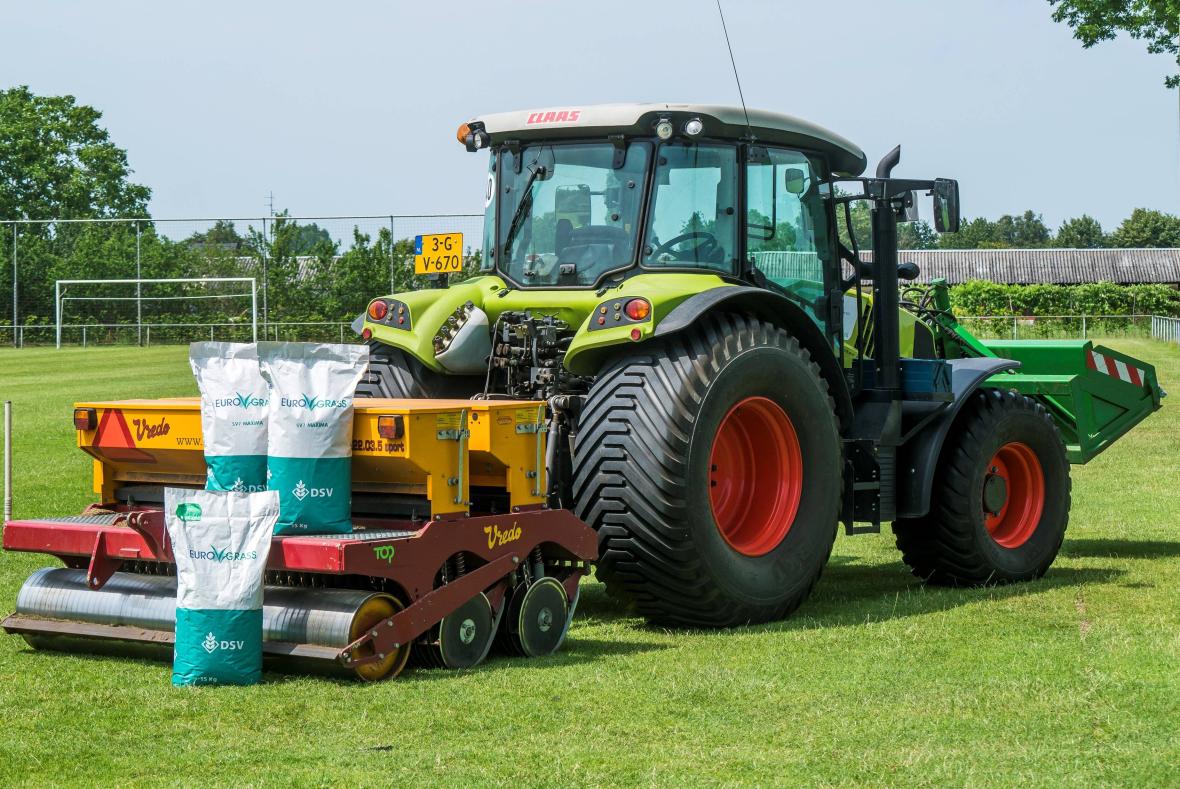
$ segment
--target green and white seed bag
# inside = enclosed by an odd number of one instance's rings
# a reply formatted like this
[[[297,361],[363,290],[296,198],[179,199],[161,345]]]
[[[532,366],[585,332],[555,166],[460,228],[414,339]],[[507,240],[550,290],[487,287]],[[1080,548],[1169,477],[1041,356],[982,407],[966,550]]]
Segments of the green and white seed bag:
[[[206,489],[211,490],[266,491],[267,413],[267,384],[260,375],[256,345],[240,343],[198,342],[190,344],[190,364],[201,393],[201,411],[204,452],[207,468]]]
[[[330,534],[351,532],[351,447],[353,428],[353,400],[355,389],[368,368],[368,348],[362,345],[264,342],[258,344],[260,372],[270,386],[268,409],[268,486],[279,493],[281,511],[275,534]]]
[[[264,574],[275,524],[279,515],[279,497],[274,491],[244,492],[168,488],[165,492],[165,517],[177,570],[177,600],[172,685],[177,686],[212,684],[250,685],[261,681],[262,662]]]

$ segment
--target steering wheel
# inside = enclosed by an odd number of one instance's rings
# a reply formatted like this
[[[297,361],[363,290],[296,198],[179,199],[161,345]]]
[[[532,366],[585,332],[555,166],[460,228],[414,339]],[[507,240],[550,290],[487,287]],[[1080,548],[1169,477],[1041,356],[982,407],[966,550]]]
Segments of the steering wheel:
[[[719,243],[713,234],[703,231],[694,231],[681,234],[661,244],[653,251],[651,257],[658,258],[662,253],[667,252],[672,254],[679,260],[683,260],[688,255],[699,260],[710,260],[719,248]],[[691,249],[679,254],[673,252],[672,248],[681,243],[698,238],[705,239]]]

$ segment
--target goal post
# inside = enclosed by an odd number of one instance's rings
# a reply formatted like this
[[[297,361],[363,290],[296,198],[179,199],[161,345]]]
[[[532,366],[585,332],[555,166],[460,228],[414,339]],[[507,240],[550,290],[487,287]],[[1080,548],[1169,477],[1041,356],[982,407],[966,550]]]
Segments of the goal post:
[[[139,308],[143,301],[154,301],[164,299],[230,298],[244,294],[216,295],[206,297],[194,296],[177,296],[155,297],[142,295],[142,286],[153,284],[236,283],[248,283],[250,288],[252,339],[257,342],[258,318],[257,282],[255,277],[190,277],[188,278],[139,278],[117,279],[67,279],[55,281],[55,296],[56,348],[61,349],[62,338],[64,302],[71,299],[65,295],[67,287],[79,285],[136,285],[136,295],[125,297],[73,297],[82,300],[100,299],[105,300],[131,300],[137,302],[136,324],[130,324],[142,329],[142,312]]]

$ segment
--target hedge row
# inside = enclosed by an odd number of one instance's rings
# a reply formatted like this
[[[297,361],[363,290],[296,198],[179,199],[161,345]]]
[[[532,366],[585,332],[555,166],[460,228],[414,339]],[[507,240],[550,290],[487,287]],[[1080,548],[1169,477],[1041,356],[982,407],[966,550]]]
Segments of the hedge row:
[[[1075,285],[1013,285],[982,281],[970,281],[951,288],[951,299],[956,314],[962,316],[991,315],[996,316],[1137,315],[1158,315],[1180,317],[1180,291],[1170,286],[1154,284],[1126,285],[1104,282]]]

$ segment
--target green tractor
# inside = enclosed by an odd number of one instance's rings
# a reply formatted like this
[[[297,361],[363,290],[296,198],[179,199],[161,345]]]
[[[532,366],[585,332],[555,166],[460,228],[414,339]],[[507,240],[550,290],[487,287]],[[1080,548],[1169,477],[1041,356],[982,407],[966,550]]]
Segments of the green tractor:
[[[920,194],[932,196],[936,230],[953,232],[960,222],[956,181],[891,178],[901,152],[894,150],[865,178],[866,156],[855,144],[815,125],[786,115],[728,107],[662,104],[622,104],[493,114],[464,123],[457,134],[469,152],[490,151],[480,275],[457,284],[375,298],[355,326],[372,349],[372,369],[358,396],[406,398],[509,398],[547,403],[546,481],[550,506],[571,509],[599,534],[598,577],[651,620],[671,625],[726,626],[783,618],[807,598],[830,554],[839,522],[849,533],[874,532],[891,522],[903,558],[920,578],[941,584],[974,585],[1035,579],[1047,571],[1062,543],[1070,506],[1069,464],[1086,462],[1160,405],[1161,391],[1151,366],[1088,342],[983,342],[968,334],[952,315],[945,283],[898,286],[920,274],[912,264],[898,264],[897,224],[913,217]],[[853,201],[867,201],[872,215],[871,258],[837,232]]]

